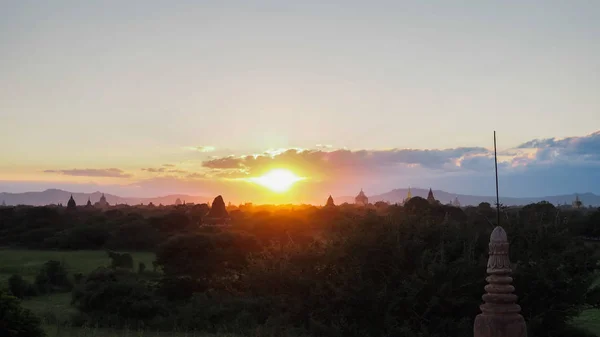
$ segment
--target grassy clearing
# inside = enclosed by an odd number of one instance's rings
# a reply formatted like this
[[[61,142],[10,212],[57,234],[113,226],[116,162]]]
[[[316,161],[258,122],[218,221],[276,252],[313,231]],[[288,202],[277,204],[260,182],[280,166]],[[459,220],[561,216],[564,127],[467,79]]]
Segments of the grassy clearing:
[[[110,266],[110,260],[105,251],[49,251],[27,250],[0,249],[0,289],[8,286],[7,279],[14,274],[19,274],[30,281],[34,280],[42,265],[49,260],[55,260],[64,262],[70,275],[80,272],[86,274],[102,266]],[[73,314],[77,312],[70,304],[72,293],[68,293],[56,293],[34,297],[23,300],[22,305],[46,321],[55,322],[67,322]],[[134,334],[127,335],[109,334],[90,334],[90,331],[78,329],[68,329],[63,332],[58,329],[61,335],[51,334],[49,336],[96,336],[100,337],[109,336],[139,336]],[[154,253],[144,252],[134,252],[132,255],[136,268],[139,262],[143,262],[150,271],[155,257]]]
[[[49,337],[240,337],[232,334],[222,334],[216,335],[197,332],[157,332],[141,330],[136,330],[120,329],[120,330],[89,327],[77,328],[63,327],[55,325],[45,325],[44,328],[48,336]]]
[[[593,333],[597,336],[600,336],[600,309],[588,309],[583,312],[580,316],[573,320],[573,323],[575,326],[583,328]]]
[[[57,260],[65,263],[70,274],[80,272],[86,274],[101,266],[110,266],[110,260],[105,251],[101,250],[87,251],[50,251],[28,250],[0,249],[0,287],[6,287],[6,281],[12,274],[19,274],[32,282],[43,264],[49,260]],[[134,266],[136,269],[139,262],[143,262],[150,271],[152,267],[152,263],[155,259],[154,253],[146,252],[133,252]]]
[[[56,293],[29,298],[22,301],[22,306],[30,310],[44,321],[55,322],[63,322],[61,323],[69,322],[72,316],[77,313],[77,309],[76,309],[70,305],[71,299],[71,292],[67,293]]]

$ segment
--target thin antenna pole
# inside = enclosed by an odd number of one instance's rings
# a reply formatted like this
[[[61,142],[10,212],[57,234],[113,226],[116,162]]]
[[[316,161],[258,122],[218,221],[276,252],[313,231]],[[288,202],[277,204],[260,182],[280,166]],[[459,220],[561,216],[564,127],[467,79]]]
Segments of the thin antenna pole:
[[[495,178],[496,190],[496,194],[497,222],[497,226],[500,226],[500,207],[499,198],[498,177],[498,173],[497,158],[496,137],[496,131],[494,131],[494,149],[495,169]]]

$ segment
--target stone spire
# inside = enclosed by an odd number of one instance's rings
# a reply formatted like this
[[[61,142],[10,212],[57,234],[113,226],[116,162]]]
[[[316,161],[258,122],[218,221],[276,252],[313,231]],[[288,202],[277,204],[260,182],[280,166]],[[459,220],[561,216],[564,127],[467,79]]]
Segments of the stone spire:
[[[101,208],[107,208],[109,207],[109,203],[108,203],[104,194],[103,192],[102,194],[99,201],[96,203],[95,204],[96,207]]]
[[[75,202],[73,197],[71,194],[69,201],[68,199],[67,208],[69,210],[74,210],[76,207],[76,202]]]
[[[490,275],[486,278],[487,284],[484,289],[487,292],[481,297],[485,303],[480,306],[482,313],[476,317],[474,325],[474,337],[527,337],[526,325],[523,316],[520,314],[521,308],[516,302],[518,297],[513,293],[515,289],[511,284],[513,279],[511,278],[512,271],[509,258],[509,245],[506,232],[502,227],[496,226],[490,237],[489,250],[489,256],[487,266],[487,273]]]
[[[362,187],[359,193],[355,198],[355,204],[359,205],[363,205],[363,206],[368,204],[368,198],[363,191]]]
[[[326,206],[330,207],[335,206],[334,201],[331,195],[330,194],[327,200],[326,205]]]
[[[434,196],[431,188],[430,188],[428,193],[427,200],[429,203],[433,204],[437,201],[436,200]]]
[[[407,197],[402,200],[402,204],[405,205],[412,197],[412,193],[410,185],[407,192]]]
[[[219,195],[212,201],[212,206],[209,211],[207,215],[208,218],[213,218],[222,219],[230,217],[226,209],[224,201],[221,195]]]
[[[583,205],[583,204],[580,199],[578,194],[577,193],[575,199],[572,204],[573,207],[578,209],[582,207]]]

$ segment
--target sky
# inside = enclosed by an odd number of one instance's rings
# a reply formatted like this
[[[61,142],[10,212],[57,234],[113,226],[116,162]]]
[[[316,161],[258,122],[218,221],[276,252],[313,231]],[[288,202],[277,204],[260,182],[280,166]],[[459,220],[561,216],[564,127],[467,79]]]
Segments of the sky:
[[[179,193],[199,195],[228,194],[232,200],[311,201],[332,195],[353,195],[362,187],[369,195],[407,186],[431,187],[455,193],[493,195],[492,131],[497,130],[502,193],[508,196],[536,196],[580,192],[600,192],[600,23],[600,2],[594,1],[261,1],[46,1],[0,1],[0,192],[36,191],[51,188],[90,192],[98,190],[128,196],[151,196]],[[249,181],[275,168],[284,168],[303,178],[286,193],[273,193]]]

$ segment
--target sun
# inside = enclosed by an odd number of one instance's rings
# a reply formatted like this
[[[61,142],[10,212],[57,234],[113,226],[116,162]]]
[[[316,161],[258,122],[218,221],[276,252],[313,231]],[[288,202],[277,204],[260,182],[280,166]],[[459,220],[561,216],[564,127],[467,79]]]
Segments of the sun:
[[[250,182],[251,181],[267,188],[275,192],[284,192],[288,190],[297,182],[305,178],[298,176],[292,172],[286,169],[273,169],[267,173],[262,176],[255,178],[250,178]]]

